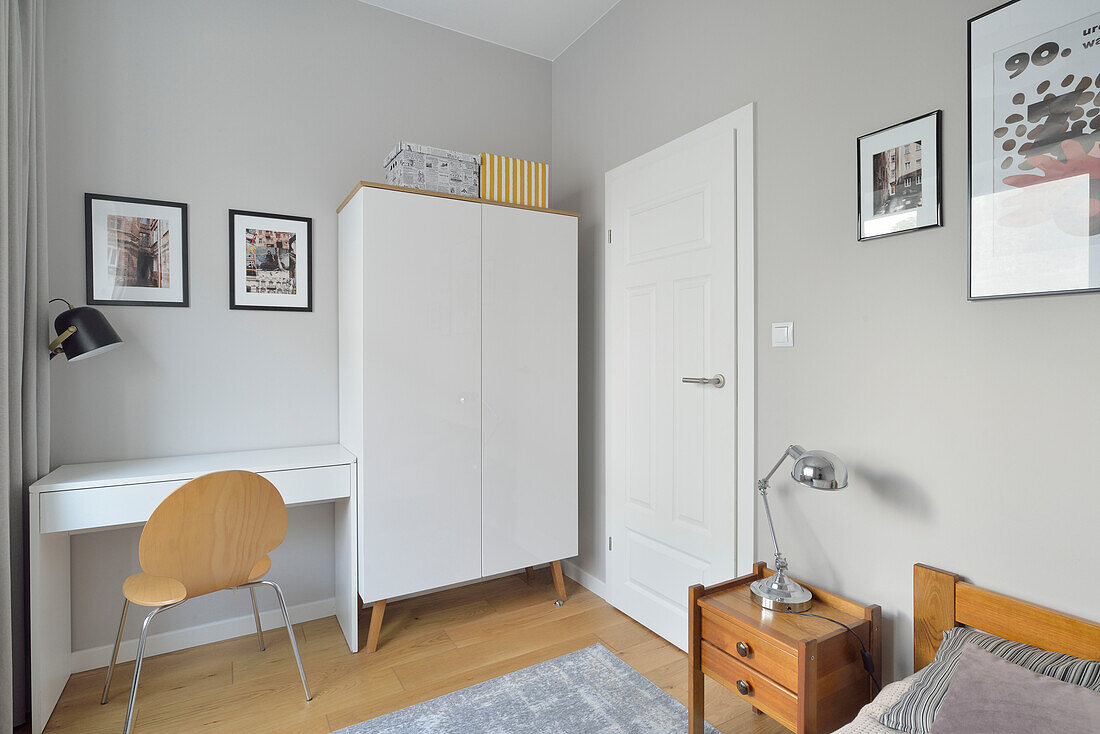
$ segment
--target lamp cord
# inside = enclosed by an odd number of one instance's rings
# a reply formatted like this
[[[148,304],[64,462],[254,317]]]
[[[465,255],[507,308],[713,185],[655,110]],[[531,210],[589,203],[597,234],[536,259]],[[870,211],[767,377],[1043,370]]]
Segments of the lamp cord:
[[[873,657],[864,644],[861,638],[854,631],[851,627],[837,620],[827,617],[807,612],[796,612],[792,610],[782,609],[774,609],[771,611],[778,611],[783,613],[794,614],[802,616],[814,617],[838,625],[848,631],[860,646],[863,666],[868,673],[877,691],[881,691],[881,685],[876,675]]]
[[[67,301],[66,299],[62,298],[53,298],[48,301],[48,303],[58,302],[59,301],[65,303],[69,309],[73,308],[72,304]]]

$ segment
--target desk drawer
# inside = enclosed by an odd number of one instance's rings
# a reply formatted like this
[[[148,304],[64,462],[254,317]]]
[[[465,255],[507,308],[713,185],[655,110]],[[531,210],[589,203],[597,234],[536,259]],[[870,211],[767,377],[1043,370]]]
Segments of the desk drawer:
[[[760,709],[793,731],[796,727],[797,709],[797,698],[793,693],[759,672],[745,665],[704,640],[702,644],[702,669],[705,674],[717,680],[753,706]],[[737,685],[738,680],[748,684],[748,692],[744,694],[739,691]]]
[[[135,524],[147,521],[153,510],[173,491],[186,482],[180,481],[150,483],[49,492],[40,494],[40,532],[44,533],[77,531]]]
[[[144,523],[156,508],[170,493],[184,484],[186,480],[110,486],[40,493],[40,533],[75,532]],[[348,464],[260,473],[276,486],[288,506],[330,501],[350,497],[351,489],[351,468]]]
[[[704,609],[702,613],[701,638],[711,643],[745,665],[755,669],[792,691],[797,691],[798,669],[798,661],[797,654],[775,644],[747,626],[738,624]],[[747,648],[747,656],[740,656],[737,646],[740,642]]]

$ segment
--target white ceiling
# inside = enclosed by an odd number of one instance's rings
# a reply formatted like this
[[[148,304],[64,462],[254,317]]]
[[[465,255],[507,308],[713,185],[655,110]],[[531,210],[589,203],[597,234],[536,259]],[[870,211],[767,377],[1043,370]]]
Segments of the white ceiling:
[[[610,10],[620,0],[361,0],[362,2],[499,45],[552,61]]]

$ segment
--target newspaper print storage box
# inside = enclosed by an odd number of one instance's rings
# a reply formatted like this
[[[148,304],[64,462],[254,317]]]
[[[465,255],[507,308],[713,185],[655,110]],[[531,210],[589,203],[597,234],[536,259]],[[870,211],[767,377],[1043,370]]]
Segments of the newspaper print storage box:
[[[414,144],[402,141],[388,155],[384,164],[387,184],[479,198],[479,159],[473,155],[429,146]]]
[[[481,197],[487,200],[545,208],[548,207],[549,168],[548,164],[493,154],[483,153],[481,157]]]

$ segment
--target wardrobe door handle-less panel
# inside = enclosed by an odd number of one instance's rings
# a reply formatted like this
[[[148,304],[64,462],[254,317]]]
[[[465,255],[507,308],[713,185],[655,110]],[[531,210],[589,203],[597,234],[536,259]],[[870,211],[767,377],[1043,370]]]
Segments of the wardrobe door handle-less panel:
[[[482,372],[483,421],[482,446],[482,575],[487,576],[571,557],[578,552],[578,513],[577,222],[573,217],[482,204],[483,225]]]
[[[361,189],[362,211],[358,224],[343,217],[340,224],[342,268],[347,288],[343,287],[341,322],[361,324],[341,337],[341,352],[359,352],[355,359],[341,364],[342,376],[341,441],[359,457],[360,593],[368,603],[480,578],[481,574],[481,213],[479,204],[378,189]]]

